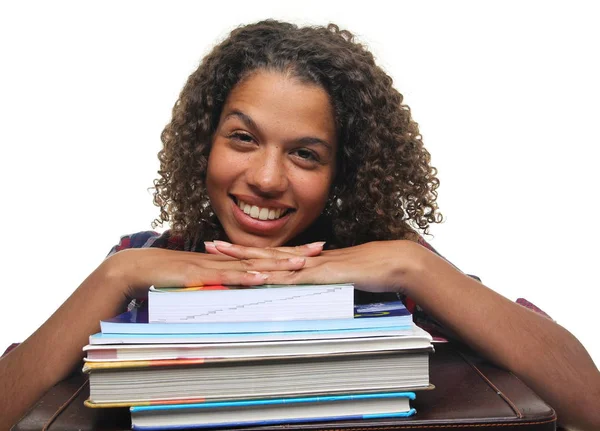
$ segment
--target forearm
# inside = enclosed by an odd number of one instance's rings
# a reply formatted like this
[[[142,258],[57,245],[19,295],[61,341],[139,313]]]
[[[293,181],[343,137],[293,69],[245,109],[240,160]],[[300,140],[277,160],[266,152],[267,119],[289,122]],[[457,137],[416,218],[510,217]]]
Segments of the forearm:
[[[82,284],[44,324],[24,342],[0,360],[0,379],[3,389],[0,393],[0,430],[7,429],[22,416],[27,409],[47,390],[71,372],[82,356],[82,347],[87,344],[89,335],[98,331],[100,320],[115,315],[123,305],[125,296],[116,286],[118,279],[111,282],[110,276],[99,268],[86,279]]]
[[[532,388],[556,410],[560,423],[585,429],[600,429],[600,373],[583,347],[568,331],[550,320],[512,302],[463,274],[432,253],[426,251],[421,254],[414,268],[406,273],[406,293],[437,319],[452,330],[464,341],[487,357],[516,374]]]
[[[222,256],[148,248],[123,250],[106,259],[82,284],[48,321],[21,345],[0,361],[0,381],[5,389],[0,392],[0,431],[5,429],[19,418],[28,407],[53,385],[68,374],[82,357],[82,347],[87,344],[89,335],[98,331],[99,321],[117,314],[123,306],[126,297],[146,293],[149,286],[192,286],[213,284],[252,285],[264,284],[265,279],[259,271],[293,271],[302,267],[304,261],[285,259],[248,259],[244,261]]]

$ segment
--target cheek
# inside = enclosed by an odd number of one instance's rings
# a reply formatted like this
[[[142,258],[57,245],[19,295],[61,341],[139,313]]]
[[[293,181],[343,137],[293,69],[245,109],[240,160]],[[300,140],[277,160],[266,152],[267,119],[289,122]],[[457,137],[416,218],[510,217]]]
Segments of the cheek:
[[[297,198],[309,206],[320,210],[324,207],[328,197],[332,180],[331,176],[325,175],[304,175],[294,179],[294,187]]]
[[[219,203],[217,199],[220,191],[226,187],[228,174],[230,171],[224,168],[223,158],[218,151],[212,150],[208,160],[206,184],[207,190],[209,197],[214,205]]]
[[[241,165],[239,160],[232,156],[232,152],[226,150],[220,145],[215,145],[211,151],[208,161],[207,172],[207,179],[206,181],[209,194],[214,193],[214,188],[219,188],[228,187],[229,183],[236,177],[236,168],[239,168]]]

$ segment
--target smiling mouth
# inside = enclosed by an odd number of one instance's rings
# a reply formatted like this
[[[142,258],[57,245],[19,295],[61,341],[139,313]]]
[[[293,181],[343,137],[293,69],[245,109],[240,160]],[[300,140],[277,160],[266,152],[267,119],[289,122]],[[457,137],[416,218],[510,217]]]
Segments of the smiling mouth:
[[[238,199],[234,199],[239,208],[247,215],[252,218],[258,220],[275,220],[279,219],[293,211],[293,209],[287,208],[277,208],[261,207],[254,205],[249,204]]]

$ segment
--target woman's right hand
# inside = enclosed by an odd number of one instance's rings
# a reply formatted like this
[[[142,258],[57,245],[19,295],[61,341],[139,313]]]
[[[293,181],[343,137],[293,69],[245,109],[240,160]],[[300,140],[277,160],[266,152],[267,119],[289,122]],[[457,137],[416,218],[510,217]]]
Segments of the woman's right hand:
[[[117,286],[127,298],[131,298],[145,296],[149,287],[153,285],[157,287],[186,287],[216,284],[231,285],[258,285],[268,283],[268,276],[261,271],[293,271],[301,269],[305,263],[305,257],[292,255],[288,257],[245,259],[240,259],[228,256],[191,252],[176,251],[154,248],[144,249],[127,249],[116,253],[105,260],[97,269],[113,286]]]
[[[249,247],[244,248],[254,250],[253,258],[278,258],[298,256],[307,257],[312,257],[320,255],[323,251],[325,241],[321,241],[297,246],[288,246],[261,248]],[[206,252],[211,254],[241,258],[235,254],[230,253],[233,244],[223,241],[214,240],[216,241],[208,241],[204,243],[205,245]]]
[[[237,258],[228,256],[147,248],[143,249],[127,249],[110,256],[82,283],[56,312],[28,339],[0,361],[0,379],[7,389],[0,392],[0,429],[7,429],[45,392],[54,384],[68,375],[82,358],[82,347],[87,344],[89,335],[99,331],[99,321],[118,314],[127,300],[145,296],[150,285],[161,287],[173,286],[180,287],[213,284],[244,285],[259,285],[269,281],[261,271],[293,271],[304,267],[305,258],[298,256],[288,256],[249,258]],[[44,367],[38,367],[39,358],[44,358]]]

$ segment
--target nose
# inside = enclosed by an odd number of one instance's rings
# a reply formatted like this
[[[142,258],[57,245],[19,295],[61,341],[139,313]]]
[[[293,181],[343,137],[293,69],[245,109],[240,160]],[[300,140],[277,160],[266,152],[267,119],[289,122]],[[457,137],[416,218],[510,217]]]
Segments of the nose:
[[[275,195],[284,192],[288,186],[288,180],[285,167],[284,156],[276,146],[269,148],[264,148],[260,151],[256,152],[251,159],[250,165],[247,171],[247,181],[249,185],[256,193],[268,195]]]

